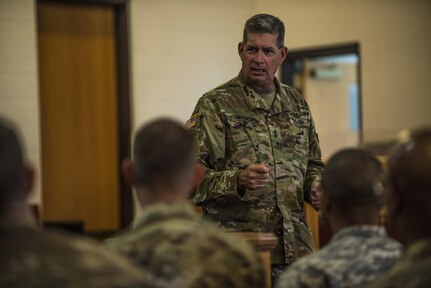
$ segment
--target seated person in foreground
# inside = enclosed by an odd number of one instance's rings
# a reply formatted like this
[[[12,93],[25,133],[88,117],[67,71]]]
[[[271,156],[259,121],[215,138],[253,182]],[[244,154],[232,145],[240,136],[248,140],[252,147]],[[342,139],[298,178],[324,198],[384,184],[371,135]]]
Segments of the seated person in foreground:
[[[406,247],[400,259],[384,277],[366,287],[431,287],[431,227],[430,223],[431,207],[431,126],[413,132],[407,141],[399,145],[391,155],[388,162],[388,187],[385,191],[386,206],[389,217],[390,231],[395,232],[395,237],[401,241]]]
[[[229,235],[213,224],[204,222],[188,201],[190,192],[202,176],[200,168],[194,161],[194,138],[180,124],[168,119],[158,119],[139,129],[134,141],[133,162],[127,160],[123,162],[123,168],[126,179],[136,188],[138,201],[142,209],[132,228],[116,238],[107,241],[106,247],[129,257],[137,264],[153,275],[156,283],[168,287],[263,287],[264,280],[263,269],[258,255],[245,240]]]
[[[277,284],[277,288],[292,287],[356,287],[366,283],[385,273],[399,257],[401,252],[401,245],[397,242],[388,237],[383,227],[378,226],[379,213],[383,188],[383,168],[377,159],[365,151],[354,149],[345,149],[332,156],[328,163],[322,178],[321,212],[323,218],[327,221],[333,236],[329,244],[314,255],[307,256],[294,262],[282,275]]]
[[[117,255],[106,251],[91,241],[57,232],[43,232],[38,229],[34,218],[25,199],[33,186],[33,171],[24,164],[23,156],[18,138],[11,125],[0,119],[0,287],[157,287],[143,280],[142,272],[125,259]]]

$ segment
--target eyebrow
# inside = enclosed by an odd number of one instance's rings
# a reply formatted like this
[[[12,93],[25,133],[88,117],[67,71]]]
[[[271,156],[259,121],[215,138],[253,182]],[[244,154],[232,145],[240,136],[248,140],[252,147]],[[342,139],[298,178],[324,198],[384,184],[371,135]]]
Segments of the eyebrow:
[[[260,47],[260,49],[275,49],[273,50],[279,49],[278,46],[272,47],[274,46],[266,46],[264,47]],[[246,44],[246,47],[257,48],[258,48],[256,45]]]

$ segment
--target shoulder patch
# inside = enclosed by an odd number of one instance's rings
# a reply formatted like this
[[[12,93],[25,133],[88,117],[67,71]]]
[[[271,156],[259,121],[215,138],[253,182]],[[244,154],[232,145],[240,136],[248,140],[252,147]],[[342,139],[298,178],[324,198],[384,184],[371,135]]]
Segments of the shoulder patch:
[[[196,123],[196,118],[197,120],[198,113],[194,113],[196,114],[193,114],[189,120],[185,123],[185,127],[188,131],[189,130],[195,127]]]

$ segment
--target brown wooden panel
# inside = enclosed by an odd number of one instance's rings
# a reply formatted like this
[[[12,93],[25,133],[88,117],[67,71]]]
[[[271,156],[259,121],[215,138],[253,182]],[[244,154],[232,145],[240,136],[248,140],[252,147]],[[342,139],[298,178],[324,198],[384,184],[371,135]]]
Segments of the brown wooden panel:
[[[309,225],[312,232],[314,245],[317,251],[320,247],[319,232],[319,212],[316,211],[312,206],[305,202],[304,207],[306,217],[306,221],[308,225]]]
[[[43,216],[45,221],[84,221],[86,231],[115,230],[119,224],[118,142],[115,49],[114,26],[114,12],[112,7],[105,6],[66,4],[39,1],[38,6],[38,38],[39,52],[42,147],[42,182]]]

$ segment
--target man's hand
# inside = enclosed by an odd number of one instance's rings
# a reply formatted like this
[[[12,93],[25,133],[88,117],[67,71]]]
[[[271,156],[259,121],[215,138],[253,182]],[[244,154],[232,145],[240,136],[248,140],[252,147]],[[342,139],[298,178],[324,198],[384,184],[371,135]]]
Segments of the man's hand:
[[[263,187],[267,184],[269,176],[269,168],[268,164],[250,164],[247,168],[239,173],[238,180],[238,184],[241,188],[245,188],[251,190],[255,190]]]
[[[320,209],[321,203],[321,183],[318,181],[313,181],[311,185],[311,189],[310,193],[311,199],[311,204],[313,208],[317,211],[321,210]]]

